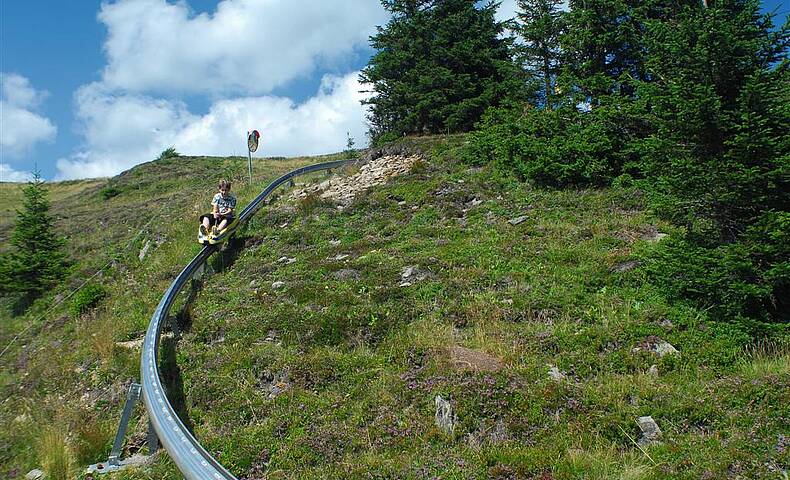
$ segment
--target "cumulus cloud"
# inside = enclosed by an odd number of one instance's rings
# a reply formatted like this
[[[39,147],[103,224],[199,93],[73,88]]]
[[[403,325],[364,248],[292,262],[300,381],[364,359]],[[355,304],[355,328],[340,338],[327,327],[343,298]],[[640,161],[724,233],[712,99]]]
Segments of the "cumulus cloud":
[[[103,3],[97,18],[107,26],[108,36],[104,48],[108,61],[102,77],[104,84],[111,88],[136,92],[244,93],[253,95],[265,93],[294,79],[313,73],[318,65],[327,65],[365,46],[376,25],[387,22],[386,13],[377,1],[339,0],[304,0],[297,2],[269,0],[223,0],[212,13],[193,14],[186,2],[169,3],[164,0],[123,0],[113,3]]]
[[[341,77],[325,76],[316,95],[302,104],[296,104],[290,99],[272,96],[243,97],[216,101],[205,115],[192,115],[184,103],[153,98],[137,94],[116,94],[100,83],[84,86],[75,96],[86,142],[86,148],[70,157],[58,160],[59,179],[110,176],[143,162],[156,158],[161,151],[173,145],[182,154],[207,155],[246,154],[246,131],[257,128],[262,134],[261,145],[257,153],[262,156],[309,155],[341,150],[345,146],[347,131],[361,144],[366,130],[357,71]]]
[[[29,151],[36,144],[43,141],[51,141],[57,133],[57,128],[49,119],[35,112],[46,97],[48,93],[34,89],[27,78],[17,74],[1,73],[0,78],[0,126],[0,150],[4,161],[6,157],[17,158]]]
[[[347,132],[361,144],[366,130],[364,123],[364,110],[360,102],[362,96],[357,78],[358,71],[342,77],[324,76],[318,94],[302,104],[296,104],[288,98],[268,96],[239,98],[215,103],[207,114],[180,132],[175,142],[179,150],[195,154],[228,155],[230,147],[235,145],[238,153],[245,152],[244,138],[247,131],[254,128],[260,131],[262,136],[259,154],[265,156],[300,155],[312,155],[341,150],[345,146]]]
[[[0,163],[0,182],[26,182],[32,179],[32,172],[23,172],[15,170],[8,164]]]

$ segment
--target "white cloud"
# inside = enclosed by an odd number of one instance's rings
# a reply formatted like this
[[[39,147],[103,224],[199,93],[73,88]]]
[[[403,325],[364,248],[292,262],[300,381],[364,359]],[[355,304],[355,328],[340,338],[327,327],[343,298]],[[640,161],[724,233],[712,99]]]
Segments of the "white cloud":
[[[137,92],[243,93],[255,95],[265,93],[294,79],[314,73],[317,66],[326,65],[365,46],[376,25],[385,23],[388,17],[378,1],[338,0],[304,0],[297,2],[281,0],[225,0],[219,3],[216,12],[193,15],[185,1],[172,4],[162,0],[122,0],[114,3],[103,3],[97,18],[107,26],[108,37],[104,47],[108,62],[103,74],[103,83],[111,88]]]
[[[179,151],[193,154],[226,155],[233,153],[246,153],[245,132],[251,129],[259,130],[262,136],[258,154],[262,156],[313,155],[342,150],[346,143],[348,131],[359,145],[365,143],[364,109],[360,102],[363,97],[359,92],[361,88],[357,81],[358,71],[342,77],[324,76],[318,94],[301,105],[294,104],[290,99],[270,96],[251,97],[220,101],[214,104],[208,113],[179,133],[175,143]]]
[[[15,170],[9,165],[4,163],[0,163],[0,182],[26,182],[32,179],[32,175],[31,172],[23,172]]]
[[[1,156],[5,161],[5,157],[17,158],[27,152],[37,143],[44,141],[51,141],[57,133],[57,128],[49,119],[35,112],[48,93],[34,89],[27,78],[17,74],[11,74],[1,73],[0,78],[0,147]]]
[[[124,93],[114,93],[100,83],[93,83],[80,88],[75,95],[76,111],[85,141],[84,150],[57,161],[58,179],[65,179],[110,176],[143,162],[153,160],[163,150],[171,145],[178,131],[184,128],[196,118],[188,112],[186,105],[182,102],[157,99],[141,95]]]
[[[205,115],[200,116],[190,113],[185,104],[133,94],[114,94],[99,83],[82,87],[75,97],[86,140],[85,150],[58,161],[59,179],[94,177],[114,175],[137,164],[154,159],[165,147],[174,146],[182,154],[205,155],[246,154],[246,131],[257,128],[262,134],[259,156],[308,155],[343,150],[348,131],[361,146],[366,129],[357,71],[342,77],[325,76],[316,96],[299,105],[286,98],[270,96],[248,97],[216,101]]]

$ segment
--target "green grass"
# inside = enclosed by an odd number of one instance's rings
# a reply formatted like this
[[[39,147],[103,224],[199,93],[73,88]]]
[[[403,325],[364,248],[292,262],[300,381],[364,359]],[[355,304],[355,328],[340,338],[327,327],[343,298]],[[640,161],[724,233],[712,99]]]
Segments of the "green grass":
[[[168,372],[178,378],[170,398],[178,398],[198,439],[239,478],[624,478],[776,478],[790,463],[787,445],[790,385],[786,343],[753,344],[739,331],[687,306],[668,303],[645,279],[641,268],[617,274],[612,268],[623,261],[641,258],[662,245],[641,239],[646,231],[677,233],[644,210],[637,190],[542,191],[484,169],[470,169],[456,159],[465,137],[407,139],[426,154],[410,173],[362,195],[343,212],[317,198],[290,204],[284,196],[261,211],[241,234],[237,247],[211,259],[212,269],[187,305],[186,291],[173,309],[185,330],[179,342],[166,344]],[[0,462],[23,473],[39,464],[30,435],[10,426],[25,408],[52,417],[62,396],[74,419],[88,411],[92,427],[70,429],[83,451],[103,453],[101,425],[114,423],[120,415],[124,382],[137,378],[139,352],[117,346],[114,342],[140,338],[164,289],[199,247],[194,241],[194,219],[213,191],[213,178],[206,173],[217,159],[195,159],[192,168],[172,159],[145,165],[95,187],[95,205],[110,219],[137,211],[125,229],[87,239],[79,265],[85,269],[92,252],[104,254],[134,237],[147,217],[136,209],[156,196],[169,207],[103,279],[108,295],[87,312],[24,338],[4,358],[0,385],[8,401],[0,404]],[[503,366],[499,371],[476,371],[453,364],[448,351],[458,345],[498,358]],[[450,398],[458,418],[454,437],[446,437],[434,424],[434,396]],[[663,431],[662,444],[639,449],[633,442],[639,435],[636,418],[651,414]],[[113,479],[182,478],[165,454],[149,470],[124,472]],[[681,350],[679,359],[632,350],[650,336],[659,336]],[[266,162],[267,177],[315,159]],[[143,240],[163,237],[142,264],[136,257]],[[426,277],[401,287],[403,270],[412,265]],[[548,378],[548,365],[555,365],[568,376],[559,383]],[[242,205],[261,189],[263,181],[253,189],[236,191]],[[121,192],[106,199],[98,192],[109,185]],[[4,340],[28,319],[13,319]],[[507,222],[519,215],[528,217],[516,226]],[[286,283],[281,290],[270,287],[275,280]],[[647,373],[654,364],[660,375]]]

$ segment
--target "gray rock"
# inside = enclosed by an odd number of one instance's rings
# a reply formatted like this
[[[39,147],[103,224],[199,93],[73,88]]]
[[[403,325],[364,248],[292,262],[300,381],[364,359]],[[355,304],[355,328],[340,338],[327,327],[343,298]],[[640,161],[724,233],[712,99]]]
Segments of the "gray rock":
[[[650,366],[647,373],[652,376],[657,377],[659,376],[659,371],[657,365],[654,364]]]
[[[352,280],[350,279],[356,280],[360,278],[360,274],[357,270],[351,269],[342,269],[333,273],[333,277],[338,280]]]
[[[641,435],[637,442],[642,447],[658,443],[661,436],[662,432],[657,424],[651,416],[644,416],[638,418],[637,422],[641,431]]]
[[[663,233],[659,233],[657,230],[653,229],[653,231],[646,234],[641,237],[646,241],[653,242],[658,242],[669,236],[668,234]]]
[[[401,275],[401,278],[405,280],[413,276],[415,272],[417,267],[413,266],[408,266],[406,267],[405,267]]]
[[[44,473],[44,472],[38,469],[34,469],[29,472],[25,475],[25,479],[28,480],[36,480],[43,479],[45,474]]]
[[[151,245],[151,241],[149,240],[148,239],[142,248],[138,256],[139,260],[143,261],[147,255]]]
[[[476,450],[486,444],[493,445],[498,445],[510,440],[511,438],[506,425],[503,420],[499,419],[492,426],[489,422],[481,421],[476,431],[466,435],[466,441],[469,446]]]
[[[272,288],[276,290],[284,288],[285,284],[283,281],[276,281],[272,283]]]
[[[404,286],[403,283],[407,283],[411,284],[417,281],[421,281],[426,279],[430,276],[430,272],[426,270],[422,269],[418,266],[408,266],[403,269],[401,276],[402,281],[401,286]]]
[[[679,355],[679,351],[673,346],[665,341],[663,341],[658,343],[655,347],[654,351],[661,357],[668,355]]]
[[[253,288],[257,286],[258,283],[257,280],[252,280],[249,284],[249,288]]]
[[[528,219],[528,216],[521,216],[508,220],[509,221],[507,222],[514,226],[524,222],[524,221]]]
[[[330,240],[329,243],[332,246],[338,246],[342,243],[341,242],[340,240],[332,239],[334,240]]]
[[[435,421],[438,428],[446,434],[452,436],[456,425],[456,420],[451,403],[449,401],[445,400],[438,394],[435,398],[436,411],[435,414]]]
[[[646,339],[632,349],[632,353],[637,353],[644,350],[654,353],[662,357],[666,355],[680,355],[680,352],[673,346],[664,340],[656,336],[648,336]]]
[[[558,382],[563,381],[566,377],[566,375],[558,369],[558,367],[554,365],[549,365],[549,369],[548,373],[549,377]]]
[[[614,272],[621,273],[632,270],[641,264],[636,260],[630,260],[628,261],[622,262],[615,265],[611,270]]]

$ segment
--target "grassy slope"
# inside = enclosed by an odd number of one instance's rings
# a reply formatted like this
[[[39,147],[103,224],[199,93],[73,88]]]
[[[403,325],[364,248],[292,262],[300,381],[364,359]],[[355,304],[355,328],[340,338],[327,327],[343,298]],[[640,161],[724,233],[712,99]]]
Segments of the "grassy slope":
[[[217,274],[206,277],[195,301],[179,315],[185,331],[180,342],[162,342],[166,376],[198,439],[240,478],[613,478],[776,478],[771,468],[788,465],[787,436],[790,359],[785,351],[742,354],[742,336],[708,320],[702,312],[666,303],[637,270],[613,274],[611,267],[661,246],[638,239],[657,225],[643,209],[638,192],[614,190],[544,191],[501,179],[488,170],[469,170],[455,159],[457,143],[433,139],[421,146],[430,154],[413,172],[365,195],[343,213],[312,198],[291,208],[281,201],[259,213],[234,248],[211,260]],[[111,294],[94,312],[38,337],[25,351],[14,349],[15,363],[43,346],[47,354],[30,355],[24,369],[3,369],[4,396],[22,386],[23,396],[2,404],[2,432],[25,407],[72,429],[69,444],[81,463],[98,460],[96,451],[107,450],[110,435],[95,432],[113,428],[120,410],[118,394],[87,407],[77,401],[66,416],[41,407],[79,383],[99,393],[136,376],[137,352],[124,351],[90,333],[98,330],[119,341],[138,336],[169,281],[195,250],[189,209],[210,192],[195,192],[207,174],[189,180],[154,168],[138,172],[162,198],[179,206],[163,213],[162,233],[169,239],[152,253],[147,264],[134,266],[137,248],[107,284]],[[459,345],[498,357],[506,367],[496,372],[472,372],[452,364],[447,349]],[[0,434],[4,457],[25,468],[35,466],[33,433]],[[664,432],[664,443],[641,451],[628,438],[638,436],[636,417],[652,414]],[[434,425],[434,396],[450,397],[459,421],[453,438],[445,436]],[[680,349],[682,357],[660,359],[631,349],[650,335],[659,335]],[[116,478],[181,478],[164,455],[149,471],[123,473]],[[401,288],[401,273],[406,266],[416,266],[430,276]],[[547,378],[548,364],[557,365],[569,378],[560,384]],[[54,331],[74,341],[52,347]],[[528,219],[515,227],[506,220],[523,214]],[[271,399],[272,382],[286,390]],[[658,364],[659,377],[646,373],[651,364]],[[273,281],[285,281],[284,289],[271,289]],[[297,259],[293,264],[277,261],[284,256]]]
[[[12,317],[4,304],[0,310],[0,349],[12,344],[0,361],[0,478],[24,473],[40,464],[39,443],[52,432],[70,431],[74,462],[84,465],[106,458],[127,384],[138,377],[139,352],[118,348],[114,342],[141,337],[159,298],[177,272],[200,248],[194,240],[198,214],[207,209],[219,177],[233,179],[242,206],[276,176],[316,159],[255,160],[256,184],[246,187],[247,158],[178,158],[144,164],[113,179],[54,183],[49,186],[56,229],[68,239],[68,252],[73,261],[71,276],[51,295],[36,302],[26,316]],[[93,280],[109,293],[97,308],[79,316],[71,311],[72,297],[55,307],[56,300],[66,295],[106,265],[110,264]],[[6,184],[1,191],[4,205],[21,196],[19,186]],[[143,263],[138,258],[141,247],[150,240],[149,254]],[[110,186],[119,194],[105,200],[99,193]],[[35,422],[52,427],[35,429]],[[12,342],[17,333],[24,331],[18,341]]]

